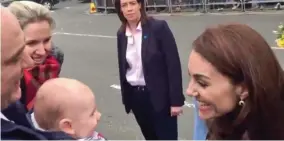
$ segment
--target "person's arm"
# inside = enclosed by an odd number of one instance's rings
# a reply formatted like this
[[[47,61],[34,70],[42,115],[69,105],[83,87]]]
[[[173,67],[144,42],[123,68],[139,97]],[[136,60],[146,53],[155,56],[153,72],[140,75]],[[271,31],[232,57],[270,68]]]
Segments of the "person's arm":
[[[184,105],[184,102],[185,98],[183,94],[182,81],[182,76],[181,65],[178,51],[175,39],[166,21],[162,21],[162,28],[159,30],[160,34],[161,46],[162,44],[161,49],[165,57],[167,66],[167,70],[169,82],[169,90],[170,102],[172,107],[180,107]]]
[[[120,31],[118,31],[117,34],[117,53],[118,53],[117,55],[118,59],[119,75],[119,80],[121,88],[122,99],[122,103],[125,104],[125,102],[124,98],[125,92],[123,78],[124,78],[123,74],[122,65],[123,65],[121,60],[122,58],[121,53],[122,55],[121,51],[121,47],[122,49],[121,44]]]

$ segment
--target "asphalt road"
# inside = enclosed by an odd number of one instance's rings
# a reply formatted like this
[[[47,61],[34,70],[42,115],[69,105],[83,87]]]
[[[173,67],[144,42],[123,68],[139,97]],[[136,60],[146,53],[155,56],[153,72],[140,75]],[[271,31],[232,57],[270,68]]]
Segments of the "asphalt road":
[[[117,85],[119,85],[118,74],[116,42],[115,36],[120,23],[116,15],[90,15],[86,14],[90,5],[68,0],[55,6],[52,14],[57,23],[57,27],[54,31],[53,41],[65,52],[65,58],[62,73],[62,77],[69,77],[77,79],[89,85],[95,94],[98,108],[102,113],[102,118],[97,129],[98,131],[103,133],[109,140],[128,140],[143,139],[140,131],[134,119],[133,115],[127,115],[124,110],[121,100],[120,92]],[[283,19],[284,15],[278,14],[260,14],[258,15],[230,15],[214,16],[210,15],[206,16],[158,16],[155,18],[165,19],[174,33],[178,47],[182,63],[183,77],[183,86],[185,91],[188,83],[187,68],[188,56],[191,50],[191,42],[203,31],[206,26],[213,25],[220,23],[231,22],[239,22],[248,24],[262,34],[271,46],[275,46],[274,41],[275,37],[272,32]],[[193,105],[190,105],[191,99],[187,97],[188,105],[184,107],[184,114],[179,119],[179,138],[188,140],[192,139],[193,129]],[[284,57],[283,50],[274,50],[280,61],[284,63]]]

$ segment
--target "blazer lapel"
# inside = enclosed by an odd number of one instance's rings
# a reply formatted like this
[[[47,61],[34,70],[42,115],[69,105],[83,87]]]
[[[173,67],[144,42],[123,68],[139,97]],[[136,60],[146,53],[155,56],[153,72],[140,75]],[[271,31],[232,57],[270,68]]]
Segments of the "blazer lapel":
[[[120,56],[122,57],[121,60],[122,58],[123,68],[124,72],[126,73],[127,67],[126,55],[127,47],[127,38],[125,34],[125,33],[124,31],[121,35],[121,39],[120,37],[121,41],[121,51],[122,55]]]

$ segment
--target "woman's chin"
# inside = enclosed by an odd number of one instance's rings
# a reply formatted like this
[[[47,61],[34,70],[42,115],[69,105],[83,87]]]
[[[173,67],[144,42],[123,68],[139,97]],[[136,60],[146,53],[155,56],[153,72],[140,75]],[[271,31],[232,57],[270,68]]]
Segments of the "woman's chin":
[[[208,120],[216,117],[216,115],[212,112],[205,113],[200,111],[199,110],[199,115],[200,119],[204,120]]]

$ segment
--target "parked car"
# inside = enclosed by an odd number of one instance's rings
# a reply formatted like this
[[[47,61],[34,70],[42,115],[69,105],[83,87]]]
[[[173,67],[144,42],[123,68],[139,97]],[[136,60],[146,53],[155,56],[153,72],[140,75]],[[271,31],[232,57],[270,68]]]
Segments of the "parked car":
[[[6,7],[12,2],[14,1],[12,0],[1,0],[1,5],[5,7]]]
[[[35,2],[39,3],[43,5],[50,10],[54,7],[53,6],[59,3],[59,0],[32,0]]]
[[[43,5],[50,10],[54,7],[53,6],[59,3],[59,0],[30,0],[36,2]],[[21,1],[19,0],[1,0],[1,5],[7,7],[11,2],[16,1]]]

